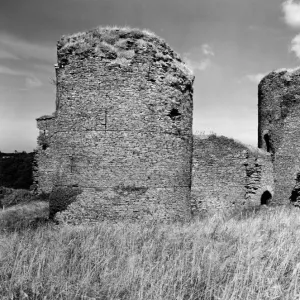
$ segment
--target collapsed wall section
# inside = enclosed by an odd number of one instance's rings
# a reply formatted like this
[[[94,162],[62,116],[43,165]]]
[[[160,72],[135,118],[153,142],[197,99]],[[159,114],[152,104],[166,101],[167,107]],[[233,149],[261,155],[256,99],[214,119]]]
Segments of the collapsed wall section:
[[[225,211],[236,210],[260,205],[263,193],[267,191],[272,195],[273,193],[273,181],[272,164],[270,155],[260,150],[250,149],[244,145],[233,140],[222,136],[211,135],[209,136],[194,136],[193,170],[192,175],[192,209],[194,215],[210,213],[219,210]]]
[[[105,219],[135,219],[156,217],[169,220],[185,219],[190,217],[190,200],[192,149],[193,77],[180,58],[165,42],[151,33],[145,31],[116,28],[99,28],[87,32],[64,37],[58,42],[57,87],[56,112],[50,147],[40,156],[39,167],[39,177],[45,182],[52,182],[52,186],[71,186],[78,187],[83,191],[66,211],[59,214],[59,219],[73,223],[89,222]],[[45,185],[41,184],[40,189],[46,189]]]
[[[259,115],[258,119],[259,123],[258,133],[259,147],[271,153],[273,158],[275,182],[275,190],[274,201],[279,204],[284,204],[288,203],[293,190],[297,174],[300,170],[300,133],[299,129],[300,125],[299,111],[300,107],[300,81],[299,77],[300,73],[300,69],[290,70],[282,70],[274,71],[269,74],[260,82],[258,90],[258,105]]]
[[[54,142],[53,138],[55,127],[55,115],[46,115],[36,119],[37,121],[37,127],[39,131],[37,142],[37,150],[35,154],[33,168],[33,188],[36,193],[50,193],[53,187],[53,183],[54,179],[52,175],[54,171],[54,161],[52,158],[52,152],[50,147]]]

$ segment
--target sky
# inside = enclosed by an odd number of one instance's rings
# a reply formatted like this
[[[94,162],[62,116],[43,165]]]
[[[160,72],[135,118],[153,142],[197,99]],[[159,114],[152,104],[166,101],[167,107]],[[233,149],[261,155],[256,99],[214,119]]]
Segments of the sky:
[[[294,68],[299,65],[300,53],[300,2],[291,0],[109,0],[0,0],[0,152],[31,151],[37,146],[36,118],[46,114],[52,114],[55,109],[55,86],[50,82],[55,78],[54,67],[56,60],[56,43],[62,35],[88,30],[99,26],[114,25],[147,28],[163,38],[175,51],[179,53],[195,74],[193,129],[195,133],[212,132],[239,140],[246,144],[257,145],[257,85],[262,77],[273,70],[281,68]]]

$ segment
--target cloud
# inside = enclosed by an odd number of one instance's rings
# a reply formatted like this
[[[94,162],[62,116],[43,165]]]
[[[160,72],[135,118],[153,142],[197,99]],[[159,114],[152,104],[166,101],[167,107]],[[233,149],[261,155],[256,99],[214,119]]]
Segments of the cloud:
[[[5,33],[0,33],[0,58],[12,58],[19,59],[17,58],[30,59],[36,59],[53,63],[55,61],[56,53],[55,46],[51,47],[45,46],[46,45],[37,44],[27,41]]]
[[[185,62],[188,67],[193,73],[197,70],[202,71],[206,70],[211,64],[211,63],[210,59],[206,58],[197,62],[197,61],[190,59],[190,55],[189,53],[185,53],[183,57]]]
[[[211,56],[215,56],[215,54],[212,48],[212,47],[207,44],[203,44],[201,47],[200,52],[200,59],[193,59],[191,58],[192,54],[189,52],[183,54],[183,58],[189,68],[193,73],[198,70],[199,71],[203,71],[207,69],[211,66],[212,62],[210,58]],[[199,47],[197,51],[199,54]],[[196,50],[192,51],[195,52],[195,51]]]
[[[252,74],[246,75],[247,79],[252,82],[256,84],[258,84],[266,74],[260,73],[256,74]]]
[[[0,59],[19,59],[18,57],[12,54],[8,51],[6,51],[2,49],[0,49]]]
[[[283,2],[282,7],[284,15],[284,19],[287,25],[288,25],[294,28],[300,28],[300,5],[299,1],[298,3],[293,0],[287,0]]]
[[[215,55],[213,50],[212,47],[207,44],[203,44],[202,47],[203,54],[209,56],[213,56]]]
[[[5,74],[15,76],[24,76],[24,72],[22,71],[16,71],[10,68],[3,66],[0,65],[0,74]]]
[[[34,76],[30,76],[32,77],[27,77],[26,80],[26,87],[29,88],[34,88],[38,87],[42,85],[42,83],[39,79]]]
[[[25,84],[26,88],[34,88],[38,87],[42,85],[42,83],[36,76],[29,72],[18,70],[14,70],[10,68],[3,66],[0,65],[0,74],[3,74],[13,76],[20,76],[25,77]]]
[[[282,5],[283,10],[284,14],[284,18],[286,23],[287,24],[293,28],[295,28],[300,29],[300,2],[296,2],[293,0],[286,0]],[[291,42],[290,51],[295,53],[296,57],[300,59],[300,34],[299,34],[295,36]]]
[[[290,51],[295,53],[296,57],[300,59],[300,34],[299,34],[295,36],[291,42],[291,44]]]

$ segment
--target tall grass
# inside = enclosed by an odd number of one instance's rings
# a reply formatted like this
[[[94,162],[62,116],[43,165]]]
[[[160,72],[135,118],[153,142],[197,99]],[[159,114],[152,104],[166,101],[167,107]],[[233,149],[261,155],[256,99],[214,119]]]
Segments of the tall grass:
[[[39,223],[43,221],[46,222],[48,218],[49,214],[49,203],[44,201],[33,201],[28,203],[21,203],[17,205],[9,207],[10,208],[0,210],[0,231],[12,231],[21,230],[24,228],[32,227],[32,225],[36,227],[37,223]]]
[[[208,219],[194,221],[189,224],[174,224],[170,225],[153,223],[103,223],[92,226],[79,226],[75,227],[48,225],[40,227],[36,230],[30,229],[18,232],[0,234],[0,299],[7,299],[132,299],[136,300],[157,299],[171,300],[206,299],[300,299],[300,210],[285,208],[271,208],[246,217],[227,217],[216,215]]]

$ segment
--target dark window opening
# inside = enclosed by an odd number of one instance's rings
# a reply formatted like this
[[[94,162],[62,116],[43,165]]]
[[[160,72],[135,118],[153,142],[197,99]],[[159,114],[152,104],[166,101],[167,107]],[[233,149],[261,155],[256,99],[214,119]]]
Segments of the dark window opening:
[[[274,152],[271,150],[273,150],[270,137],[269,134],[265,134],[264,137],[265,142],[266,144],[267,152]]]
[[[172,120],[176,120],[177,117],[181,116],[181,115],[178,110],[178,109],[173,108],[169,113],[168,115]]]
[[[49,146],[47,144],[43,144],[42,147],[43,150],[46,150]]]
[[[262,194],[261,199],[261,205],[269,205],[272,199],[272,196],[270,192],[268,191],[266,191]]]
[[[296,183],[292,191],[291,195],[289,199],[290,199],[290,201],[295,203],[299,202],[300,198],[299,196],[300,194],[300,173],[299,171],[296,175]]]

